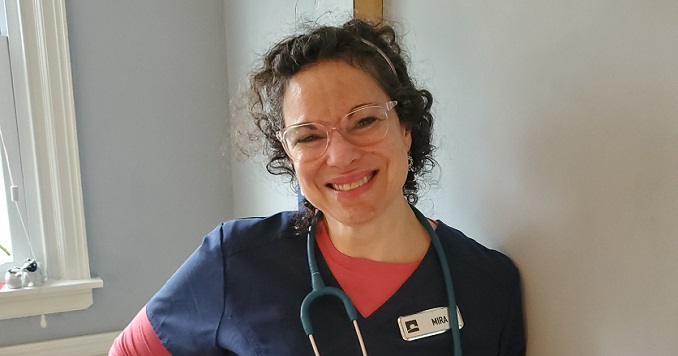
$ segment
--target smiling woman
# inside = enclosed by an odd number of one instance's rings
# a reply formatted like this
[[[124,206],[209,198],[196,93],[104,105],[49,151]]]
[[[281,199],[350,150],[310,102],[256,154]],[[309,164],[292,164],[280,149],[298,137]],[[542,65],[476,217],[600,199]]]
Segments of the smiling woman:
[[[336,241],[357,242],[361,239],[342,239],[340,229],[348,228],[359,229],[366,223],[373,224],[380,220],[390,220],[393,214],[402,214],[409,210],[402,191],[407,176],[408,154],[411,144],[411,132],[401,124],[396,110],[386,111],[389,97],[369,74],[342,61],[324,61],[307,67],[298,73],[289,81],[283,103],[283,113],[287,130],[293,125],[314,120],[337,127],[346,126],[344,117],[351,117],[350,113],[376,110],[378,116],[382,117],[377,126],[372,128],[367,136],[355,134],[354,131],[340,130],[326,138],[323,151],[317,156],[293,160],[295,174],[303,194],[314,207],[323,211],[330,231],[337,231],[332,235]],[[419,260],[423,255],[409,256],[391,256],[390,259]],[[404,250],[416,253],[426,249],[403,246]],[[398,229],[411,225],[402,220],[405,226],[383,225]],[[398,236],[384,230],[386,236]],[[372,237],[370,244],[378,243]],[[369,236],[361,233],[355,236]],[[344,253],[349,252],[337,246]]]
[[[519,272],[508,257],[484,247],[439,220],[426,219],[416,208],[418,181],[433,165],[431,94],[413,84],[394,29],[353,19],[339,27],[320,26],[279,42],[265,54],[260,67],[250,77],[249,111],[265,141],[269,173],[289,176],[298,183],[305,200],[299,211],[279,213],[266,218],[246,218],[226,222],[217,227],[121,334],[110,352],[114,355],[190,354],[287,355],[375,355],[450,354],[518,356],[526,354]]]

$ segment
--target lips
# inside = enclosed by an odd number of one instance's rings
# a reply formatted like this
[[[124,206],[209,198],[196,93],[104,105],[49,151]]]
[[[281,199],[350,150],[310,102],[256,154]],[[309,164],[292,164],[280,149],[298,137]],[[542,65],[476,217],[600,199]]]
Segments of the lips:
[[[340,184],[329,184],[330,187],[335,190],[342,191],[348,191],[356,189],[369,182],[374,176],[376,172],[371,172],[371,173],[364,177],[356,181],[348,183]]]

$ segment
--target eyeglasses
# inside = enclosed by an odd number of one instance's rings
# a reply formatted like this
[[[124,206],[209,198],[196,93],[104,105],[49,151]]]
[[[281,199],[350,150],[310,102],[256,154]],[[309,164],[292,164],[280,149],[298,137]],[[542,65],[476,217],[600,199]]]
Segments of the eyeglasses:
[[[320,123],[305,123],[289,126],[278,132],[278,138],[291,159],[297,161],[306,161],[315,159],[323,155],[329,146],[332,130],[338,130],[344,139],[356,146],[366,146],[379,142],[388,134],[388,112],[397,105],[397,101],[389,101],[381,105],[369,105],[358,108],[345,115],[341,120],[338,126],[329,127]]]

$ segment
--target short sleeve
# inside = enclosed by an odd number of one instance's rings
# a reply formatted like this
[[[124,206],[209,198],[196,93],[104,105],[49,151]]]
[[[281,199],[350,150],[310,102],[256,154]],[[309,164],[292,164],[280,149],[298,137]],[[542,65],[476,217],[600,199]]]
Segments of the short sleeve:
[[[109,352],[108,356],[168,356],[170,355],[159,340],[147,318],[146,307],[143,307],[136,316],[114,341]]]
[[[221,246],[222,242],[222,227],[220,226],[204,238],[203,242],[147,304],[147,316],[155,332],[165,348],[173,355],[187,355],[194,354],[205,355],[220,354],[217,344],[217,333],[224,307],[224,264]]]

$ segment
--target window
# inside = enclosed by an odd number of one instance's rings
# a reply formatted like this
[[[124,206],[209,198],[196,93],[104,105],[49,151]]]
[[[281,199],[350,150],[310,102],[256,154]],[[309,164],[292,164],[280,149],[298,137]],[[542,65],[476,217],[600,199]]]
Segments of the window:
[[[6,17],[4,9],[5,9],[5,0],[0,0],[0,35],[6,35],[7,33],[7,24]]]
[[[0,200],[0,248],[3,248],[0,252],[0,271],[4,271],[8,268],[4,265],[13,262],[13,257],[11,256],[12,246],[8,210],[8,204]],[[7,170],[4,174],[0,174],[0,196],[7,196],[5,185]],[[0,154],[0,164],[4,169],[6,160],[4,154]],[[0,110],[2,110],[1,105]]]
[[[102,287],[102,280],[90,276],[84,221],[77,141],[73,102],[64,0],[4,0],[7,17],[8,43],[16,118],[16,131],[21,150],[20,158],[23,180],[24,221],[34,247],[39,246],[49,280],[44,287],[0,291],[0,319],[4,319],[83,309],[92,305],[92,289]]]
[[[0,196],[5,198],[0,200],[0,243],[7,252],[15,251],[10,256],[4,251],[0,251],[0,270],[4,279],[4,271],[21,261],[15,261],[14,256],[25,255],[28,250],[26,237],[21,224],[19,208],[25,216],[25,204],[23,200],[15,202],[10,200],[10,187],[16,183],[16,193],[20,193],[19,187],[23,187],[21,169],[16,117],[10,67],[7,36],[0,35],[0,128],[2,135],[0,151]],[[17,237],[15,244],[12,240],[12,233]]]
[[[17,260],[14,256],[33,256],[21,218],[26,215],[26,208],[24,199],[19,199],[15,202],[10,199],[10,187],[14,185],[14,193],[18,198],[23,196],[23,186],[17,124],[9,54],[9,44],[7,34],[7,25],[4,7],[4,1],[0,1],[1,6],[0,17],[0,131],[3,135],[1,142],[2,146],[0,150],[0,196],[5,198],[0,200],[0,243],[6,251],[0,251],[0,271],[4,279],[4,271],[15,265],[20,265],[23,260]],[[39,255],[39,259],[43,260],[43,255]],[[11,252],[10,256],[5,252]]]
[[[9,73],[8,62],[9,59],[7,51],[6,27],[6,18],[4,10],[4,0],[0,0],[0,120],[2,120],[13,111],[13,100],[10,108],[8,103],[9,95],[13,95],[7,87],[7,77]],[[0,246],[11,251],[11,239],[9,235],[9,219],[7,215],[7,206],[0,200]],[[3,264],[13,260],[4,251],[0,251],[0,272],[5,270]],[[0,195],[5,196],[4,184],[5,174],[0,174],[0,184],[3,184],[0,188]],[[0,154],[0,167],[3,167],[0,172],[4,172],[5,162],[4,154]]]

